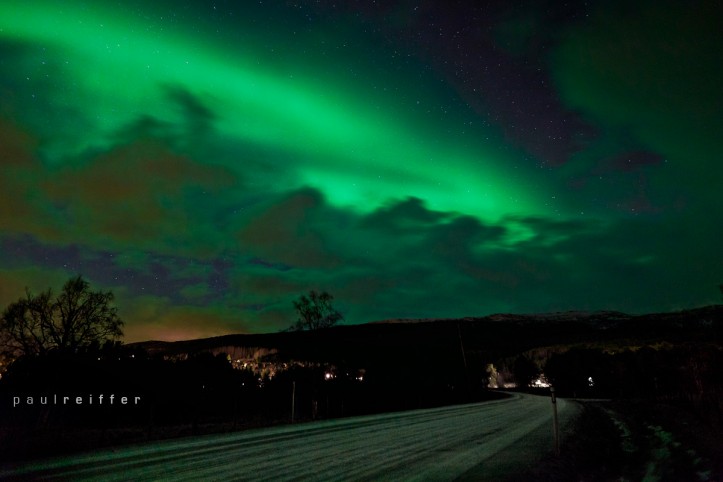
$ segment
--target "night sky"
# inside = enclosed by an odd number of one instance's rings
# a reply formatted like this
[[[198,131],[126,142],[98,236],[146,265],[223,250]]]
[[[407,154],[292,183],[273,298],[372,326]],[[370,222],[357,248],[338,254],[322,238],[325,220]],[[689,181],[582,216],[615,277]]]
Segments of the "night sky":
[[[236,333],[276,332],[295,322],[292,300],[312,289],[329,291],[349,324],[393,318],[433,318],[576,310],[617,310],[636,313],[676,310],[720,302],[719,284],[723,282],[723,205],[721,201],[723,137],[721,10],[717,2],[640,1],[562,2],[528,1],[161,1],[2,1],[0,11],[0,309],[30,290],[59,289],[70,276],[82,274],[94,288],[114,291],[128,342],[149,339],[173,340]]]

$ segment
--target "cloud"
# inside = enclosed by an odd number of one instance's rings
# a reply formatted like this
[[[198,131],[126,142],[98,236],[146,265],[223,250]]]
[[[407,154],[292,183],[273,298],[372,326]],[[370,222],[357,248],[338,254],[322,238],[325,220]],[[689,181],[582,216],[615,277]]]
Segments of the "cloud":
[[[334,225],[333,218],[339,216],[340,212],[334,210],[327,205],[320,192],[312,189],[303,189],[288,194],[273,202],[251,218],[239,233],[239,238],[243,246],[248,247],[253,254],[267,260],[301,268],[332,269],[338,267],[342,261],[334,254],[335,246],[329,244],[329,239],[335,236],[334,229],[344,229],[344,226]]]
[[[432,211],[426,208],[422,199],[415,197],[409,197],[402,201],[389,202],[364,218],[363,223],[367,226],[384,230],[393,230],[399,233],[410,232],[434,224],[447,217],[445,213]]]
[[[223,228],[213,226],[204,207],[211,207],[211,213],[222,209],[230,189],[239,187],[240,181],[236,174],[221,166],[201,164],[172,151],[160,141],[149,139],[115,147],[85,160],[54,167],[39,160],[33,154],[36,144],[30,136],[6,120],[0,126],[0,146],[5,154],[2,158],[3,170],[6,174],[0,181],[4,202],[0,203],[0,216],[4,233],[29,234],[45,241],[82,244],[96,248],[115,249],[126,247],[188,253],[198,250],[214,252],[213,244],[208,239],[222,239]]]
[[[648,193],[653,205],[672,210],[681,198],[699,207],[719,205],[716,186],[721,176],[711,175],[711,167],[717,163],[723,153],[719,139],[712,126],[719,125],[721,109],[719,87],[723,81],[721,69],[715,67],[719,52],[717,39],[720,15],[712,3],[705,2],[690,6],[670,1],[660,2],[645,1],[632,4],[600,4],[591,14],[589,20],[564,32],[559,45],[551,55],[554,79],[564,103],[601,128],[603,135],[592,147],[597,148],[602,144],[619,145],[620,132],[626,133],[620,150],[604,154],[614,162],[631,150],[654,153],[658,162],[652,163],[649,155],[643,163],[649,165],[645,177],[650,180]]]
[[[0,224],[3,232],[25,232],[43,236],[50,236],[54,234],[52,219],[43,198],[42,193],[38,193],[37,186],[42,176],[42,166],[33,153],[37,145],[37,140],[13,123],[0,117],[0,153],[0,164],[3,174],[0,178],[0,191],[2,198],[0,205]]]
[[[399,317],[469,316],[508,311],[527,312],[573,309],[611,309],[637,311],[665,306],[676,308],[690,307],[692,299],[714,299],[719,267],[705,256],[715,250],[710,241],[723,233],[681,219],[669,224],[669,218],[613,220],[555,220],[537,216],[504,218],[498,223],[485,223],[468,216],[428,209],[421,199],[403,199],[365,215],[330,206],[318,191],[306,189],[281,194],[258,211],[241,230],[235,247],[206,260],[166,255],[159,253],[132,257],[133,250],[117,254],[66,248],[56,253],[41,244],[16,260],[17,267],[5,280],[6,299],[13,300],[22,294],[21,280],[36,280],[45,289],[44,275],[36,267],[44,255],[72,261],[70,265],[91,267],[91,281],[105,279],[103,288],[114,287],[127,328],[127,341],[151,338],[176,339],[229,333],[278,331],[291,325],[294,318],[292,300],[310,289],[328,290],[336,297],[335,304],[352,323]],[[58,286],[74,272],[56,266],[53,286]],[[700,239],[696,251],[680,250],[680,239]],[[521,230],[529,234],[510,243],[509,230]],[[115,285],[106,280],[122,275]],[[692,282],[690,272],[698,273]]]

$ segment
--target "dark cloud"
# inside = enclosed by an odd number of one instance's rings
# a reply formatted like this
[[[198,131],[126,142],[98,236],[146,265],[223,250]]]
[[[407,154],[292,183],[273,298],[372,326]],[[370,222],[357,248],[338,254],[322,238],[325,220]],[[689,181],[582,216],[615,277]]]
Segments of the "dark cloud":
[[[171,102],[179,106],[182,112],[183,117],[191,127],[191,131],[204,131],[210,129],[214,121],[217,117],[199,98],[181,86],[166,86],[165,90],[168,97]]]
[[[0,118],[0,165],[2,172],[0,179],[0,223],[3,233],[30,233],[40,236],[57,236],[58,232],[42,192],[38,192],[38,185],[43,178],[44,166],[34,154],[38,143],[36,139],[10,121]]]
[[[495,311],[518,311],[529,312],[568,309],[614,309],[626,311],[640,311],[667,303],[671,307],[686,307],[685,301],[707,290],[713,294],[715,268],[709,268],[705,280],[683,289],[679,283],[661,283],[658,279],[669,279],[671,270],[685,277],[685,269],[705,266],[704,255],[695,260],[678,252],[675,241],[684,235],[662,221],[553,220],[539,217],[510,217],[495,225],[486,225],[474,218],[427,210],[421,202],[406,199],[364,216],[348,225],[340,237],[327,230],[317,238],[309,238],[304,230],[298,233],[299,219],[321,231],[318,217],[323,211],[331,218],[348,218],[351,214],[334,212],[317,192],[305,191],[291,194],[266,212],[276,215],[263,218],[263,237],[254,240],[277,241],[271,250],[279,255],[290,249],[296,262],[290,270],[280,271],[266,263],[258,263],[267,273],[260,276],[246,274],[241,284],[256,293],[266,293],[261,299],[281,308],[290,301],[289,292],[303,291],[306,286],[329,288],[347,309],[348,318],[363,321],[399,316],[458,316]],[[510,229],[522,229],[528,234],[527,239],[504,245]],[[319,245],[325,254],[333,253],[334,270],[320,269]],[[269,227],[281,222],[293,227],[270,231]],[[712,239],[710,234],[689,232],[705,239]],[[363,239],[363,243],[353,243],[349,239]],[[305,259],[318,261],[314,263],[298,262]]]
[[[149,114],[141,114],[134,120],[123,126],[111,136],[111,142],[119,145],[151,140],[160,141],[177,152],[181,152],[187,155],[192,155],[214,147],[215,123],[218,118],[217,114],[199,97],[180,85],[164,85],[159,87],[159,96],[166,99],[171,112],[175,114],[173,118],[159,118]]]
[[[280,263],[296,268],[318,268],[333,269],[339,267],[343,261],[335,253],[334,246],[330,246],[328,238],[334,235],[334,230],[344,229],[344,225],[335,225],[334,220],[335,214],[324,200],[320,192],[312,189],[304,189],[286,195],[252,217],[239,234],[240,242],[255,254],[274,263]]]
[[[200,165],[181,156],[176,155],[159,143],[147,141],[120,147],[95,158],[81,170],[72,167],[59,170],[41,184],[51,203],[55,206],[69,236],[83,236],[113,245],[132,243],[138,246],[158,246],[158,242],[177,243],[180,237],[191,244],[195,234],[188,229],[202,219],[195,209],[192,193],[204,189],[212,193],[223,189],[233,182],[229,173],[220,168]]]
[[[405,200],[392,203],[378,209],[364,218],[362,222],[364,226],[381,229],[392,230],[403,232],[413,231],[419,229],[423,229],[438,222],[446,217],[445,213],[439,212],[434,212],[427,209],[423,200],[415,197],[410,197]]]

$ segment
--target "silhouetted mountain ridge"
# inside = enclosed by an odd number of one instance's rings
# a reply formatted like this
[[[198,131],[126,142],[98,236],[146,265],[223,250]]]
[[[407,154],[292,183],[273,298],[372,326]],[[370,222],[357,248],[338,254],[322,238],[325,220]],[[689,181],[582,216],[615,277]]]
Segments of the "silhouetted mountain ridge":
[[[284,359],[299,359],[325,361],[341,359],[363,365],[374,357],[387,358],[389,352],[405,353],[415,359],[421,351],[436,358],[446,352],[460,350],[460,342],[467,352],[483,352],[493,355],[516,353],[541,346],[622,340],[638,343],[701,341],[721,342],[723,305],[712,305],[704,307],[676,312],[633,315],[612,311],[581,312],[577,311],[537,314],[495,314],[487,316],[450,319],[392,319],[356,325],[343,325],[312,332],[287,332],[260,334],[234,334],[202,339],[171,342],[151,341],[130,344],[154,353],[177,355],[208,351],[215,353],[225,352],[233,358],[256,358],[271,355]]]

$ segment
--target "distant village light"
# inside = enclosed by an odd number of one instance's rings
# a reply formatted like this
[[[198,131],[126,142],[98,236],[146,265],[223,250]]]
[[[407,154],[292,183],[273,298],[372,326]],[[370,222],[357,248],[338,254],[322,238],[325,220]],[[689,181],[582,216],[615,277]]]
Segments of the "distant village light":
[[[541,375],[530,383],[530,386],[536,388],[549,388],[551,385],[548,380],[544,374],[541,374]]]

